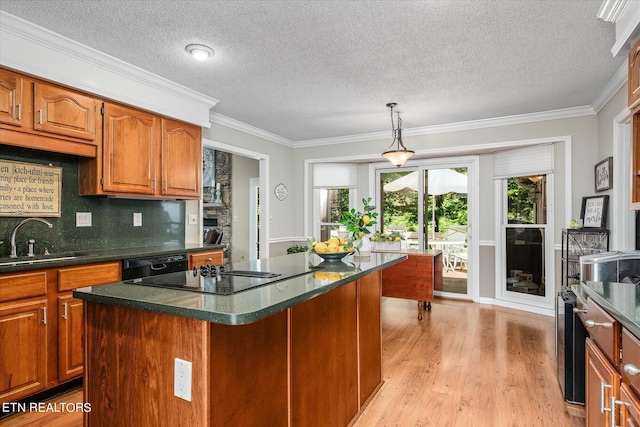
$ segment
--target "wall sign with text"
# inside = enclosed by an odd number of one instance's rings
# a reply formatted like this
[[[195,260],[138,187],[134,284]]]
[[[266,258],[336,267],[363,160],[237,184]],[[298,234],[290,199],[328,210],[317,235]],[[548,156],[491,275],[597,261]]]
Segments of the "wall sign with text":
[[[61,202],[62,168],[54,166],[28,163],[0,159],[0,216],[61,217]]]
[[[607,224],[608,204],[609,195],[604,195],[600,196],[582,197],[581,217],[583,220],[583,228],[605,229]]]

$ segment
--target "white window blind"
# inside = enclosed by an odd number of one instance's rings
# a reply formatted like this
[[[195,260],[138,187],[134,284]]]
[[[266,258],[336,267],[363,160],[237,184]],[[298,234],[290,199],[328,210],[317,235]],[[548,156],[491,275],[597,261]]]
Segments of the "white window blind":
[[[554,161],[552,144],[544,144],[496,152],[494,155],[494,179],[504,179],[512,177],[536,175],[549,174],[553,173],[553,167]]]
[[[317,163],[313,165],[313,188],[357,188],[357,165],[354,163]]]

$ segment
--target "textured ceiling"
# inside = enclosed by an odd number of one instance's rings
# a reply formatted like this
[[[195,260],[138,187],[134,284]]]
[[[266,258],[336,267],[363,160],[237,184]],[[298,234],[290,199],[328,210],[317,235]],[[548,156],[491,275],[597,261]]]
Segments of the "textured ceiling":
[[[213,111],[294,141],[333,137],[391,130],[386,102],[398,102],[405,129],[590,105],[625,60],[624,56],[613,58],[610,50],[615,41],[613,24],[595,18],[602,0],[512,1],[244,1],[0,0],[0,9],[141,68],[220,100]],[[189,43],[204,43],[217,51],[212,61],[197,64],[183,49]]]

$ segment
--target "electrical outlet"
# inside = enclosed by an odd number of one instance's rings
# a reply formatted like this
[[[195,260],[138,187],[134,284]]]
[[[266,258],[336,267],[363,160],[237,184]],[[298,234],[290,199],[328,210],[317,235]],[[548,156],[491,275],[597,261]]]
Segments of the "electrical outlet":
[[[189,402],[191,401],[192,377],[192,362],[186,361],[175,357],[174,378],[174,395]]]
[[[188,224],[191,225],[197,225],[198,221],[197,220],[197,214],[189,214],[188,217]]]
[[[91,227],[92,225],[92,213],[90,212],[76,212],[76,227]]]
[[[135,227],[142,226],[142,213],[133,213],[133,226]]]

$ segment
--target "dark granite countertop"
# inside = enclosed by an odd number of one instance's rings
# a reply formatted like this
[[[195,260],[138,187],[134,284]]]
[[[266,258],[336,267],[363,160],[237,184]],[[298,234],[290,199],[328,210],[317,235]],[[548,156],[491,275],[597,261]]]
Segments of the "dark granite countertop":
[[[41,256],[30,259],[25,256],[14,259],[8,258],[4,258],[0,259],[0,273],[15,272],[38,269],[49,268],[54,268],[63,266],[76,265],[125,259],[185,252],[192,252],[210,250],[223,249],[224,245],[180,244],[174,243],[170,243],[164,245],[134,248],[123,248],[103,250],[90,250],[68,253],[53,254],[46,257]],[[40,259],[54,259],[54,260],[43,262],[36,262]],[[21,263],[24,261],[28,261],[33,263]],[[6,263],[10,263],[7,265],[2,265]],[[11,265],[16,262],[17,264]]]
[[[582,282],[579,287],[577,286],[572,287],[577,296],[585,302],[588,296],[592,299],[631,332],[631,333],[640,339],[640,285],[636,285],[628,283],[591,282]]]
[[[407,255],[395,253],[372,253],[368,256],[357,257],[351,254],[341,261],[322,263],[322,259],[317,255],[306,253],[298,253],[248,262],[234,263],[231,268],[240,270],[269,271],[269,265],[322,265],[322,270],[226,296],[155,287],[142,286],[120,282],[97,286],[76,289],[73,293],[74,297],[95,302],[115,305],[198,319],[222,324],[235,325],[251,323],[281,311],[348,283],[375,271],[383,269],[407,259]]]

